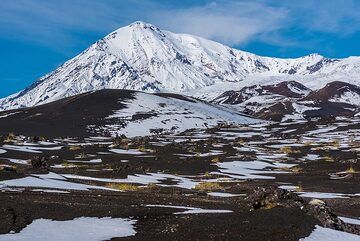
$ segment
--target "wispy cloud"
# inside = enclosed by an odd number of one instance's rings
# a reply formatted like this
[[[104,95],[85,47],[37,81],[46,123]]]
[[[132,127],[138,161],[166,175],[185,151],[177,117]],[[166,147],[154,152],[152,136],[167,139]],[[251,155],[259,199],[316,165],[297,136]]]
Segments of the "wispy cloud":
[[[178,32],[191,33],[232,45],[243,43],[252,39],[267,35],[284,27],[288,13],[286,9],[279,7],[272,7],[260,2],[252,1],[219,1],[200,6],[190,8],[170,10],[161,12],[154,16],[155,20],[160,22],[162,19],[166,19],[163,24],[166,28],[173,29]]]
[[[309,31],[318,31],[326,33],[334,33],[343,35],[346,34],[352,34],[360,30],[360,2],[357,0],[316,0],[294,1],[285,1],[281,0],[276,2],[275,1],[277,7],[281,6],[289,9],[292,22],[292,26],[299,27]],[[275,2],[267,0],[268,3]]]
[[[318,32],[342,35],[350,35],[358,31],[360,26],[360,2],[356,0],[307,0],[299,1],[277,0],[232,0],[202,1],[130,0],[104,0],[100,1],[92,0],[50,0],[2,0],[0,6],[0,38],[12,38],[46,45],[52,48],[62,49],[76,45],[83,40],[84,35],[90,35],[101,36],[113,30],[136,20],[143,20],[153,23],[171,31],[190,33],[232,45],[239,45],[253,41],[267,41],[275,45],[300,45],[305,43],[296,36],[289,36],[284,33],[292,29],[299,29],[304,32]]]

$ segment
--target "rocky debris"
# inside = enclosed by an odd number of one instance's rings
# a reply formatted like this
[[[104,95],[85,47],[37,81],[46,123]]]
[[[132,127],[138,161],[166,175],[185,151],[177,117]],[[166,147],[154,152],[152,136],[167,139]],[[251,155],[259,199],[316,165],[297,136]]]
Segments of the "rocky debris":
[[[48,169],[49,167],[48,161],[49,163],[49,158],[47,157],[35,157],[31,159],[31,164],[34,169]]]
[[[125,164],[121,166],[120,166],[115,169],[114,168],[114,172],[121,172],[126,170],[130,168],[131,167],[130,164]]]
[[[280,189],[274,186],[268,187],[259,187],[255,188],[252,194],[247,197],[250,202],[251,208],[252,210],[263,209],[267,209],[272,208],[278,206],[300,206],[304,205],[304,200],[295,193],[282,189]]]
[[[0,207],[0,224],[1,222],[0,229],[0,233],[7,233],[19,231],[26,226],[31,223],[31,220],[24,209],[20,208],[20,207],[15,209],[11,207]]]
[[[119,135],[121,136],[117,136],[113,139],[112,143],[113,141],[113,146],[123,147],[127,148],[125,147],[128,147],[129,139],[123,134]]]
[[[34,137],[30,137],[29,140],[31,142],[36,143],[41,141],[45,141],[46,139],[44,137],[38,136],[32,136]]]
[[[271,186],[269,187],[259,187],[255,188],[253,193],[247,197],[247,200],[250,201],[250,206],[251,210],[264,209],[268,209],[279,206],[284,207],[298,207],[306,213],[316,218],[320,223],[324,227],[356,234],[360,234],[360,228],[358,225],[350,224],[345,223],[337,217],[327,205],[324,201],[317,199],[313,199],[309,202],[297,195],[296,193],[282,189],[280,189],[275,186]]]

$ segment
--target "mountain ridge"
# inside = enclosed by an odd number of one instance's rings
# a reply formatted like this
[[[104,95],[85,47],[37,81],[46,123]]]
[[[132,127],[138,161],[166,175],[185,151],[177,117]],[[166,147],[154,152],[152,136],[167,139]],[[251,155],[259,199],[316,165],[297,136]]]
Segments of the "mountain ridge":
[[[343,59],[334,59],[326,58],[318,54],[313,54],[294,59],[285,59],[264,57],[232,48],[216,42],[188,34],[176,34],[168,31],[164,31],[153,25],[141,21],[137,21],[125,27],[120,28],[94,43],[82,53],[67,61],[55,70],[41,78],[24,90],[9,96],[0,100],[0,110],[13,109],[37,105],[93,90],[106,89],[126,89],[150,92],[164,92],[185,93],[189,95],[198,97],[196,92],[202,92],[205,96],[213,94],[216,88],[223,92],[223,87],[231,89],[235,86],[260,84],[271,82],[277,83],[286,80],[294,80],[317,89],[331,81],[347,77],[344,81],[353,83],[357,81],[355,76],[360,72],[360,57],[351,57]],[[313,80],[317,81],[316,86]]]

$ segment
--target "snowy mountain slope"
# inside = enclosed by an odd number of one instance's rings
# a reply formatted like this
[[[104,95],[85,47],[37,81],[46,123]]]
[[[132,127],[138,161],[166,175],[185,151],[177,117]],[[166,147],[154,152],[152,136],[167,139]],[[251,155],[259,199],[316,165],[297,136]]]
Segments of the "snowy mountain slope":
[[[163,132],[170,133],[176,133],[195,128],[200,129],[215,126],[219,123],[234,123],[239,124],[258,123],[263,121],[248,117],[228,108],[176,94],[155,94],[124,90],[100,90],[77,95],[42,105],[10,111],[0,112],[0,135],[12,132],[29,136],[78,137],[96,135],[110,135],[114,136],[124,134],[129,137],[149,135]]]
[[[294,80],[314,89],[319,89],[329,82],[339,80],[359,85],[360,57],[353,57],[342,59],[329,59],[316,54],[294,59],[284,59],[263,57],[228,47],[219,43],[187,34],[177,34],[161,30],[155,26],[144,22],[136,22],[128,26],[118,29],[92,45],[82,53],[67,62],[51,73],[41,78],[27,89],[6,98],[0,99],[0,109],[11,109],[41,104],[88,91],[108,88],[137,90],[149,92],[167,92],[186,93],[197,97],[208,98],[214,97],[226,90],[257,84],[277,83],[286,80]]]
[[[355,116],[360,110],[360,87],[348,83],[337,81],[331,82],[321,89],[313,91],[298,82],[292,81],[285,81],[272,85],[257,85],[245,87],[237,91],[233,90],[224,92],[213,100],[214,103],[222,104],[247,114],[261,118],[279,121],[285,121],[291,119],[301,119],[315,117],[320,117]]]
[[[107,124],[98,128],[100,134],[104,131],[109,133],[113,136],[124,134],[127,136],[141,136],[148,135],[160,132],[182,132],[189,129],[198,128],[204,129],[222,123],[237,123],[246,124],[259,122],[259,121],[239,114],[226,108],[216,105],[211,104],[194,99],[177,96],[176,97],[164,95],[158,96],[156,95],[139,92],[135,94],[135,98],[122,103],[126,105],[126,109],[117,110],[105,119],[115,122],[115,124]],[[116,119],[126,123],[125,127],[116,124]]]
[[[324,87],[321,89],[317,90],[310,94],[304,99],[307,100],[318,102],[331,102],[344,103],[357,106],[360,106],[360,86],[353,85],[346,83],[338,81],[334,81],[334,82],[329,83]]]
[[[233,90],[227,91],[223,93],[214,99],[213,102],[224,104],[239,104],[252,98],[257,96],[272,95],[286,97],[298,98],[306,96],[312,91],[300,83],[293,81],[285,81],[283,82],[272,85],[256,85],[244,87],[237,91]]]

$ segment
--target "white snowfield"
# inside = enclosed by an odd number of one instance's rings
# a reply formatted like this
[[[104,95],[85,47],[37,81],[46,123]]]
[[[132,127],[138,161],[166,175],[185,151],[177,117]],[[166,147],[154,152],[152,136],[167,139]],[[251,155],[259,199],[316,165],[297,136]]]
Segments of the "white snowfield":
[[[313,89],[322,88],[326,83],[338,80],[359,85],[360,57],[351,57],[343,59],[331,59],[315,54],[293,59],[286,59],[263,57],[228,47],[219,43],[187,34],[177,34],[167,31],[163,31],[153,25],[142,22],[136,22],[128,26],[118,29],[92,45],[86,50],[74,58],[66,62],[54,71],[40,79],[25,90],[0,100],[0,110],[12,109],[37,105],[85,92],[107,88],[118,89],[128,89],[152,92],[156,91],[186,93],[205,98],[214,97],[226,90],[239,89],[244,86],[275,83],[287,80],[295,80]]]
[[[342,95],[333,97],[333,98],[329,100],[332,102],[336,102],[345,103],[356,106],[360,106],[360,95],[358,93],[351,91],[346,91],[348,92],[344,92]]]
[[[314,231],[308,237],[298,240],[301,241],[360,241],[360,236],[358,235],[348,233],[335,230],[318,226],[316,226]]]
[[[136,233],[133,226],[137,221],[127,219],[106,217],[102,218],[90,217],[80,217],[72,220],[62,221],[57,221],[46,219],[39,219],[35,220],[18,233],[0,234],[0,241],[55,241],[98,241],[109,240],[116,237],[123,237],[134,236]]]
[[[112,125],[108,124],[98,128],[99,132],[106,130],[114,136],[124,134],[129,137],[150,135],[152,130],[157,130],[161,129],[166,132],[182,132],[189,129],[198,128],[205,128],[215,126],[219,123],[231,123],[250,124],[262,122],[262,121],[241,115],[237,112],[227,108],[207,103],[194,99],[184,100],[176,98],[158,96],[139,92],[135,94],[135,99],[125,102],[126,108],[115,111],[111,116],[106,119],[125,121],[126,125],[125,127],[116,123]],[[135,115],[144,115],[135,121],[134,119]]]

